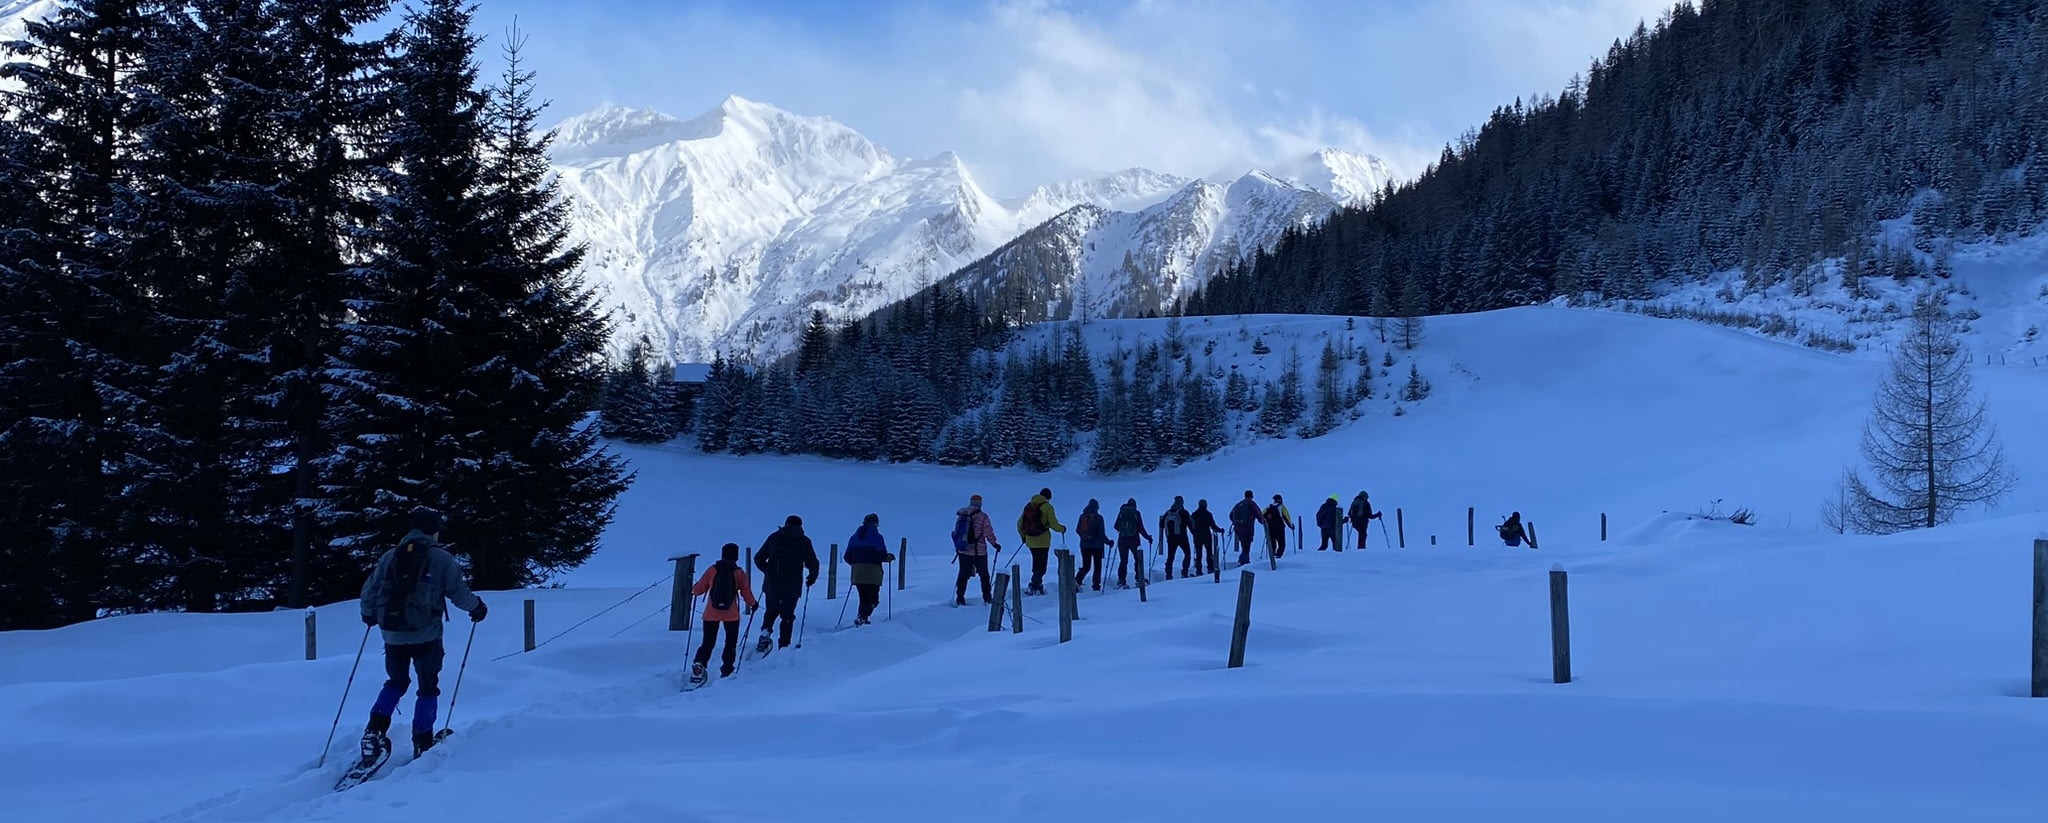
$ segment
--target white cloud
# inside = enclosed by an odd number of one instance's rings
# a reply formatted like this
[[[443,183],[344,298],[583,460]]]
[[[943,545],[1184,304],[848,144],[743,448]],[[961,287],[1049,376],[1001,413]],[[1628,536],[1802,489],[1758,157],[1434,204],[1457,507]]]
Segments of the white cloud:
[[[998,196],[1016,195],[1038,183],[1138,166],[1185,175],[1236,174],[1250,167],[1283,164],[1326,145],[1379,154],[1404,172],[1419,171],[1447,141],[1517,95],[1555,90],[1643,17],[1653,19],[1666,3],[1643,0],[1438,0],[1336,4],[1297,0],[1146,0],[1077,4],[1040,0],[1001,0],[990,6],[930,0],[931,6],[866,4],[843,24],[779,16],[773,2],[738,4],[653,2],[631,13],[595,15],[548,0],[503,0],[484,5],[483,31],[494,36],[514,13],[532,36],[530,63],[565,116],[604,101],[656,107],[687,118],[733,92],[802,113],[831,115],[906,157],[956,150]]]

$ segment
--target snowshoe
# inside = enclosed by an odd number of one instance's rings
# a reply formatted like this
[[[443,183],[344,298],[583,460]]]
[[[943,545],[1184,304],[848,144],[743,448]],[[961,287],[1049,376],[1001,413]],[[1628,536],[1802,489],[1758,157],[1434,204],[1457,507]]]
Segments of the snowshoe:
[[[708,671],[703,664],[694,664],[684,686],[684,691],[690,691],[707,685],[709,681]]]
[[[417,759],[433,748],[440,738],[435,733],[415,731],[413,735],[413,757]]]
[[[765,656],[770,652],[773,641],[772,634],[765,633],[760,637],[755,649],[756,656]]]
[[[853,622],[853,626],[857,627],[862,626],[869,625],[870,621],[868,618],[862,617],[857,617]]]
[[[380,732],[366,731],[362,739],[359,760],[350,767],[335,785],[335,791],[343,791],[357,786],[373,777],[390,758],[392,751],[392,746],[387,736]]]

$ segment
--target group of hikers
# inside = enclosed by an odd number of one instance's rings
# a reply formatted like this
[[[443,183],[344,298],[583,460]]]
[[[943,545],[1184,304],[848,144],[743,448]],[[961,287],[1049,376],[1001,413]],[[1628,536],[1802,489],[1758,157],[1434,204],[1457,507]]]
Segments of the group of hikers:
[[[1203,498],[1188,510],[1184,496],[1175,496],[1171,505],[1155,520],[1159,538],[1165,541],[1165,577],[1172,580],[1177,559],[1181,577],[1197,576],[1221,570],[1219,537],[1228,534],[1235,537],[1239,566],[1249,565],[1256,535],[1263,526],[1266,550],[1274,557],[1285,555],[1288,531],[1298,527],[1281,494],[1273,494],[1270,503],[1262,507],[1249,489],[1227,515],[1227,531]],[[1144,545],[1158,545],[1135,498],[1127,498],[1112,521],[1106,521],[1099,500],[1089,499],[1074,527],[1080,550],[1075,582],[1100,592],[1108,548],[1118,549],[1115,587],[1128,588],[1134,558],[1142,581],[1145,571]],[[968,505],[957,510],[952,536],[959,570],[956,580],[954,604],[967,605],[967,583],[978,578],[984,605],[992,600],[989,564],[990,550],[1003,551],[980,495],[971,496]],[[1054,510],[1051,488],[1043,488],[1026,503],[1016,522],[1016,532],[1031,556],[1031,573],[1026,595],[1043,595],[1052,534],[1069,532]],[[1358,531],[1357,548],[1366,548],[1369,522],[1382,518],[1361,490],[1346,509],[1339,508],[1338,498],[1333,494],[1316,513],[1322,539],[1317,550],[1344,550],[1342,531],[1346,523]]]
[[[363,765],[389,755],[391,718],[416,672],[420,681],[411,723],[415,757],[432,747],[443,657],[442,625],[449,602],[477,623],[486,618],[487,605],[468,588],[457,560],[437,542],[448,521],[442,513],[422,506],[410,514],[411,531],[378,561],[360,593],[363,623],[382,629],[387,679],[373,705],[362,743]],[[790,645],[801,599],[820,574],[819,557],[798,515],[792,515],[755,550],[750,564],[762,574],[762,597],[756,596],[738,544],[728,542],[691,588],[692,597],[703,597],[704,637],[694,656],[690,678],[701,685],[708,677],[707,667],[723,633],[722,676],[734,674],[743,613],[754,615],[764,599],[769,610],[756,646],[757,655]],[[1263,527],[1266,552],[1276,559],[1286,554],[1288,530],[1298,528],[1280,493],[1262,507],[1248,489],[1227,514],[1227,530],[1202,498],[1191,511],[1179,495],[1154,523],[1165,542],[1165,576],[1173,579],[1176,559],[1183,578],[1221,571],[1219,538],[1228,533],[1235,541],[1238,567],[1250,564],[1256,535]],[[1144,544],[1157,545],[1135,498],[1126,498],[1113,521],[1106,521],[1098,500],[1088,500],[1074,526],[1080,559],[1074,582],[1101,592],[1108,548],[1118,549],[1115,588],[1127,589],[1134,560],[1140,583],[1147,582]],[[956,512],[952,538],[958,568],[953,605],[965,607],[968,581],[978,578],[983,604],[992,603],[991,550],[1004,551],[978,493]],[[851,585],[859,600],[854,626],[868,625],[879,602],[887,564],[896,560],[880,531],[879,515],[869,512],[847,542],[843,561],[851,566]],[[1049,486],[1028,499],[1014,527],[1032,562],[1026,595],[1043,595],[1053,535],[1070,531],[1056,515]],[[1319,551],[1344,551],[1344,526],[1356,531],[1356,549],[1366,549],[1370,522],[1383,519],[1362,490],[1343,508],[1333,494],[1315,512]],[[1535,545],[1516,512],[1495,528],[1506,546]]]

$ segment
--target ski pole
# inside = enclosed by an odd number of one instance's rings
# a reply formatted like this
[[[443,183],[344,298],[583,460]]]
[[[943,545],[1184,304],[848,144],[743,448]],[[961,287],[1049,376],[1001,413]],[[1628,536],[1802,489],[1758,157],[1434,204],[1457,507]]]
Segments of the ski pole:
[[[694,591],[686,599],[685,619],[686,623],[686,642],[685,646],[686,654],[694,655],[693,643],[694,627],[698,621],[693,619],[694,615]],[[690,676],[687,668],[685,677]],[[694,656],[690,660],[694,666]]]
[[[751,636],[751,628],[754,622],[755,613],[759,610],[758,609],[749,612],[747,618],[746,627],[739,638],[735,638],[732,642],[736,643],[740,640]],[[736,675],[741,665],[744,661],[746,654],[742,653],[735,656],[734,669]]]
[[[807,586],[804,592],[798,631],[795,646],[798,650],[802,647],[802,643],[807,623],[808,606],[810,602],[809,593],[811,587]],[[844,611],[844,603],[841,610]]]
[[[459,695],[464,673],[466,673],[466,665],[476,632],[477,623],[472,621],[469,635],[458,671],[458,676],[451,697],[449,711],[444,718],[444,729],[437,735],[437,739],[452,734],[452,720]]]
[[[893,620],[893,595],[894,587],[888,586],[885,579],[883,587],[888,591],[888,603],[887,620]],[[894,562],[901,562],[899,561],[891,561]]]
[[[1383,535],[1383,548],[1393,548],[1392,538],[1388,535],[1383,518],[1381,518],[1380,523]]]
[[[842,599],[842,611],[837,621],[835,621],[835,631],[843,626],[844,619],[844,614],[848,604],[846,601],[850,599],[851,592],[853,585],[849,580],[848,592],[848,596]]]
[[[323,749],[316,769],[324,767],[324,762],[341,718],[355,677],[371,631],[375,627],[366,625],[363,637],[349,675],[340,706],[338,706],[336,715],[326,744]]]

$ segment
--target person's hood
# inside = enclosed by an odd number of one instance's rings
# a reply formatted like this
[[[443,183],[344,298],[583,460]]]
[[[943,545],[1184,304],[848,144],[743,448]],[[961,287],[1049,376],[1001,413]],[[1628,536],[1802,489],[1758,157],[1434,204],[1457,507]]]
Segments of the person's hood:
[[[1094,499],[1090,499],[1084,507],[1084,513],[1097,513],[1100,507],[1098,501]]]
[[[1206,500],[1198,502],[1196,511],[1206,511],[1208,505]]]
[[[970,505],[971,506],[965,506],[956,511],[956,515],[968,515],[978,511],[978,509]]]
[[[408,543],[419,543],[431,546],[435,546],[439,545],[438,541],[433,534],[417,529],[413,529],[408,532],[401,541],[401,544]]]

